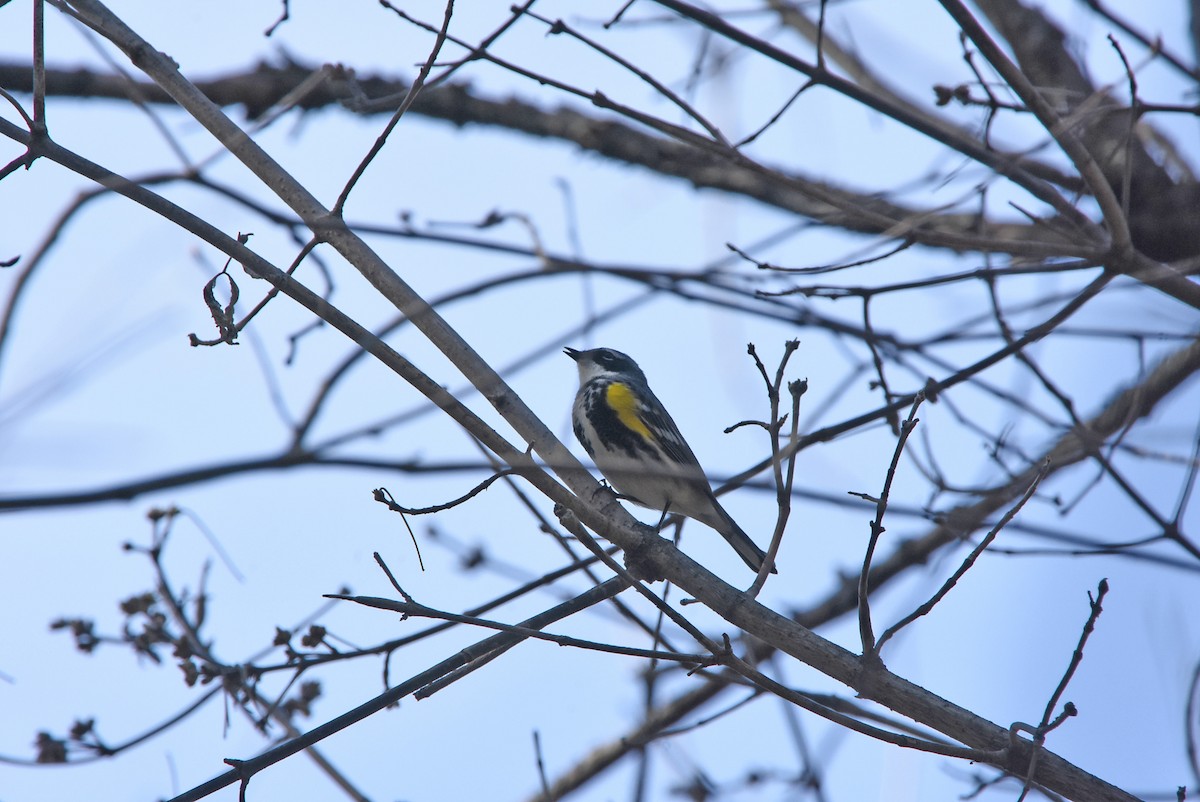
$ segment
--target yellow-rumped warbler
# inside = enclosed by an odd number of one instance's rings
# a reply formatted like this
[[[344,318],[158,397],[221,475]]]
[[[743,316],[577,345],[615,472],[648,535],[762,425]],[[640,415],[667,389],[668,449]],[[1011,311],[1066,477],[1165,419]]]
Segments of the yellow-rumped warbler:
[[[581,384],[573,405],[573,430],[603,475],[622,496],[665,515],[671,511],[698,520],[721,534],[752,570],[759,571],[766,556],[719,504],[701,466],[670,415],[651,390],[642,370],[632,358],[616,350],[603,348],[581,351],[568,347],[563,351],[577,363]]]

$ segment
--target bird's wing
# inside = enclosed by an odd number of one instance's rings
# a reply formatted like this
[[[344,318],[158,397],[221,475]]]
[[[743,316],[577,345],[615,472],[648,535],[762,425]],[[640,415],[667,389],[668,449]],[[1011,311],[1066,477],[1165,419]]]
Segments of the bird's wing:
[[[651,431],[661,433],[658,438],[660,446],[686,476],[703,480],[707,489],[707,479],[694,453],[680,432],[677,426],[660,402],[652,396],[654,403],[641,402],[638,406],[638,416]]]

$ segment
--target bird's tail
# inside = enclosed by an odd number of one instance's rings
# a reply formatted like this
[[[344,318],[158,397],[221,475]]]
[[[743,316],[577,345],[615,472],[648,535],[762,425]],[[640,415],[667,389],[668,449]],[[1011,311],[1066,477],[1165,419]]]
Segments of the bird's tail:
[[[718,515],[719,521],[706,522],[722,536],[753,571],[758,572],[763,565],[766,555],[721,506],[716,501],[714,496],[713,505]],[[770,573],[778,573],[776,568],[772,565]]]

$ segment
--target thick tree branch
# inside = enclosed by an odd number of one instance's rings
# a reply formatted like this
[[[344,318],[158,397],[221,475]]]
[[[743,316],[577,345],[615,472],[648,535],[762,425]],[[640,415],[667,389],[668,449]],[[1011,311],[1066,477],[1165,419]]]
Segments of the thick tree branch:
[[[913,239],[959,251],[975,250],[1022,254],[1031,257],[1089,256],[1092,251],[1080,248],[1069,231],[1050,225],[989,220],[972,213],[908,207],[882,198],[878,192],[856,192],[816,178],[781,169],[757,167],[611,119],[603,119],[565,107],[551,110],[518,99],[496,100],[483,97],[466,85],[448,84],[420,93],[408,112],[458,125],[487,125],[566,142],[610,159],[686,180],[695,187],[732,193],[833,226],[861,233]],[[195,82],[196,87],[220,107],[243,105],[252,120],[307,82],[316,70],[298,65],[277,68],[261,64],[250,72]],[[401,81],[376,77],[348,77],[335,71],[294,103],[306,111],[344,103],[361,114],[391,113],[409,85]],[[47,92],[53,96],[125,99],[134,90],[148,102],[173,103],[162,89],[151,82],[138,82],[132,89],[122,77],[83,71],[47,70]],[[26,92],[30,73],[27,65],[0,65],[0,86]]]

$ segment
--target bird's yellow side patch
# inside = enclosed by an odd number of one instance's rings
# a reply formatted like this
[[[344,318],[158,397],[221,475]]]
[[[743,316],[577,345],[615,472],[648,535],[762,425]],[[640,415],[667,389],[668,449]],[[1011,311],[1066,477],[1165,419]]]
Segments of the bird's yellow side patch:
[[[649,429],[637,415],[638,403],[636,397],[627,384],[620,382],[613,382],[607,386],[605,393],[605,399],[608,405],[616,414],[620,422],[627,428],[637,433],[645,440],[652,443],[654,439]]]

